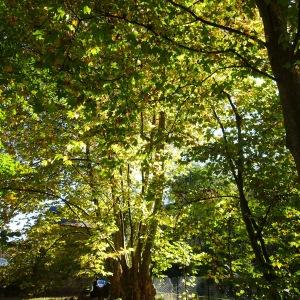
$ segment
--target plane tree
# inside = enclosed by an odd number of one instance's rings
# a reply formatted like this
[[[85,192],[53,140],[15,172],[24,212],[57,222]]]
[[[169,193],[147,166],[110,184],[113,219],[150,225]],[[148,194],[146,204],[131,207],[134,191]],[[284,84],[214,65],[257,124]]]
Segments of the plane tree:
[[[107,27],[108,18],[104,18],[105,35],[97,35],[98,26],[91,31],[85,31],[96,24],[92,22],[83,24],[66,60],[51,55],[46,42],[52,36],[49,31],[40,30],[23,41],[35,46],[36,52],[23,53],[24,65],[20,70],[22,78],[18,80],[7,77],[3,85],[6,108],[14,112],[10,117],[13,122],[6,121],[7,126],[3,139],[6,148],[11,150],[18,160],[24,162],[32,168],[32,173],[3,182],[0,189],[16,193],[18,203],[22,203],[23,211],[44,214],[51,205],[55,205],[63,211],[61,218],[80,221],[90,234],[86,242],[90,251],[82,257],[82,267],[88,274],[106,272],[112,276],[113,296],[131,299],[152,299],[155,293],[151,278],[151,257],[163,205],[163,192],[165,188],[165,177],[169,175],[174,163],[173,153],[175,149],[172,144],[185,126],[179,113],[185,106],[185,100],[190,93],[190,85],[182,84],[182,79],[189,74],[182,66],[183,73],[178,75],[173,67],[155,64],[157,59],[166,60],[162,53],[155,45],[148,47],[148,58],[143,57],[141,47],[132,53],[127,48],[132,49],[136,35],[140,34],[142,44],[145,32],[137,32],[132,25],[119,27],[122,23]],[[57,7],[49,7],[50,25],[66,34],[72,34],[79,20],[74,12]],[[82,15],[88,15],[88,7],[80,7]],[[43,61],[49,52],[52,64]],[[175,52],[174,61],[179,61]],[[38,274],[32,271],[32,278]],[[128,30],[132,32],[128,38]],[[29,6],[29,12],[34,13]]]

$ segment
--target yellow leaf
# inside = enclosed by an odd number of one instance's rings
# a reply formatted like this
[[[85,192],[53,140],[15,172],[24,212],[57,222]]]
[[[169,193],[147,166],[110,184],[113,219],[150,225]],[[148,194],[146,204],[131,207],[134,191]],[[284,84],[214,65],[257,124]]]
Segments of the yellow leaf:
[[[72,25],[75,27],[77,27],[78,23],[78,19],[73,19],[72,21]]]

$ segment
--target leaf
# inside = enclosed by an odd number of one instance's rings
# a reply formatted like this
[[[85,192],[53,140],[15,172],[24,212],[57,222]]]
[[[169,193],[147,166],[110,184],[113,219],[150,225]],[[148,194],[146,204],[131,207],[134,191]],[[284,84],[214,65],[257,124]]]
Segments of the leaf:
[[[68,26],[69,30],[74,32],[76,30],[74,26],[72,24],[68,24]]]
[[[49,160],[43,160],[41,163],[42,166],[47,166],[49,162],[47,161]]]
[[[97,47],[94,47],[90,49],[89,48],[89,52],[93,55],[97,55],[100,51],[100,47],[96,46]]]
[[[83,10],[84,14],[90,14],[91,12],[91,8],[90,7],[86,5],[87,6],[84,6]]]
[[[36,30],[32,33],[33,35],[38,40],[44,40],[44,34],[43,30]]]
[[[72,25],[75,27],[77,27],[78,23],[79,23],[78,19],[73,19],[72,21]]]
[[[273,266],[278,268],[279,269],[284,265],[278,261],[274,261],[276,262],[272,262],[272,264]]]
[[[58,19],[62,19],[65,15],[66,14],[63,8],[61,7],[60,6],[57,10],[58,15]]]

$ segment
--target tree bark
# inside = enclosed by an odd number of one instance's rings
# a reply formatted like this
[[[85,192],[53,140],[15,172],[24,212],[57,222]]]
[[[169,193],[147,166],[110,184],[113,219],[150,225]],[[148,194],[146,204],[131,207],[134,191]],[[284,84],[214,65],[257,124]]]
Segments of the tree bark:
[[[287,23],[288,17],[287,0],[284,5],[278,1],[273,1],[257,0],[256,4],[258,8],[263,22],[269,59],[275,78],[278,87],[284,120],[284,124],[286,132],[286,146],[290,151],[294,159],[299,178],[300,176],[300,90],[300,50],[297,50],[300,40],[300,15],[298,19],[298,24],[294,24],[297,31],[293,39],[288,32],[288,28]],[[297,9],[299,14],[299,3]]]
[[[279,76],[277,82],[283,111],[285,130],[286,128],[286,143],[287,147],[290,151],[294,159],[299,177],[300,175],[300,76],[299,71],[294,68],[294,70],[286,71],[287,72],[282,71]]]
[[[111,295],[112,299],[120,298],[124,300],[154,300],[156,292],[151,277],[149,268],[145,269],[141,268],[137,269],[132,267],[131,268],[125,267],[122,268],[120,264],[115,265],[116,268],[112,277],[110,280],[112,289],[111,290]]]

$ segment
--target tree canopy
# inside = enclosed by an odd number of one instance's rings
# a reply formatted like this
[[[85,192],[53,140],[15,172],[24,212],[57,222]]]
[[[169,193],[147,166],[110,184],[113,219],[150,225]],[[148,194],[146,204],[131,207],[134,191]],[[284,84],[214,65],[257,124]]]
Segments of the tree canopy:
[[[223,1],[150,0],[145,1],[0,1],[1,66],[0,71],[0,182],[1,245],[11,263],[1,270],[4,284],[18,282],[23,289],[44,291],[46,278],[51,278],[52,284],[70,276],[90,276],[100,273],[111,276],[113,297],[125,299],[154,299],[155,292],[151,277],[161,275],[175,264],[187,266],[191,271],[210,279],[230,286],[232,296],[274,299],[295,299],[299,296],[297,264],[299,245],[296,225],[299,217],[300,132],[299,38],[300,34],[299,1],[266,0],[254,1],[229,0]],[[21,214],[29,214],[36,221],[25,229],[21,240],[9,243],[10,219]],[[24,274],[28,280],[22,283]]]

